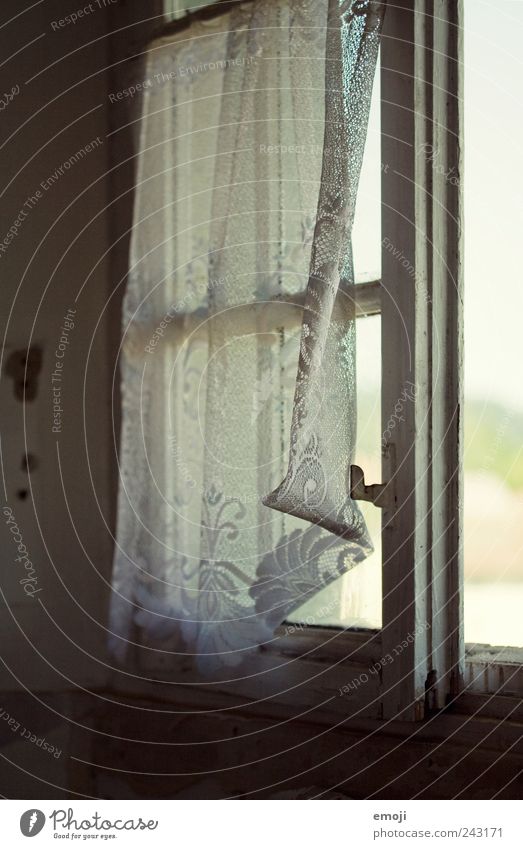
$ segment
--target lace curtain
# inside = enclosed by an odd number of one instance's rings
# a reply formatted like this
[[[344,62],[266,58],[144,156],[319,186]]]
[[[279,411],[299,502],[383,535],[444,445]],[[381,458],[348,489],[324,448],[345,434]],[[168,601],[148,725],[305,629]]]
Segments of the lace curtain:
[[[196,658],[201,670],[242,662],[255,647],[272,638],[274,629],[291,612],[370,553],[371,546],[359,508],[348,496],[348,473],[355,442],[355,328],[350,237],[384,4],[370,0],[254,0],[235,6],[211,22],[197,21],[174,37],[151,44],[145,70],[129,279],[124,302],[121,361],[122,415],[118,517],[110,617],[110,650],[122,660],[130,646],[167,647]]]

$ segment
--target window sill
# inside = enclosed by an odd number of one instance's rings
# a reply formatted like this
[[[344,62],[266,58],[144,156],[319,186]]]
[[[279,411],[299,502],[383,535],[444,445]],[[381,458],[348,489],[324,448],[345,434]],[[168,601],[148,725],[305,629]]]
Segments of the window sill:
[[[172,702],[174,689],[177,702],[212,706],[212,710],[248,710],[250,715],[276,715],[282,718],[306,718],[335,727],[337,723],[382,719],[381,675],[378,662],[383,658],[380,631],[356,630],[307,626],[286,623],[277,630],[274,641],[249,657],[249,663],[240,670],[234,667],[222,680],[206,681],[192,667],[189,660],[180,655],[176,664],[171,653],[145,650],[138,652],[135,665],[118,673],[115,683],[126,692]],[[523,649],[467,645],[463,692],[445,709],[418,724],[447,728],[449,723],[490,719],[523,723],[523,667],[519,658],[523,656]]]

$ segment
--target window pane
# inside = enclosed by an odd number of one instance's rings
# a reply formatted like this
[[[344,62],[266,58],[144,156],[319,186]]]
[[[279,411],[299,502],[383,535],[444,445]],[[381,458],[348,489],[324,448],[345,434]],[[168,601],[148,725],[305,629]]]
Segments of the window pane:
[[[374,553],[368,558],[293,613],[291,621],[324,626],[381,628],[381,510],[366,502],[359,502],[374,545]],[[381,278],[381,174],[380,131],[380,78],[378,61],[374,82],[366,145],[358,193],[353,240],[356,283]],[[364,469],[367,482],[381,482],[381,320],[379,316],[357,320],[358,441],[355,462]]]
[[[203,6],[212,4],[213,0],[164,0],[164,12],[165,16],[169,21],[180,17],[188,12],[191,12]]]
[[[381,628],[381,510],[366,502],[360,502],[375,549],[371,556],[320,592],[312,599],[293,613],[292,622],[343,627]],[[375,316],[357,320],[358,441],[355,462],[364,469],[367,481],[381,482],[381,317]]]
[[[356,213],[353,234],[353,243],[356,283],[381,278],[381,177],[380,110],[380,75],[379,58],[374,79],[370,114],[363,162],[357,198]]]
[[[498,0],[494,19],[491,5],[465,0],[465,10],[465,364],[465,641],[523,647],[523,458],[521,450],[523,431],[523,399],[521,325],[523,302],[521,280],[521,202],[523,187],[521,164],[522,99],[521,90],[521,36],[523,32],[523,4]]]

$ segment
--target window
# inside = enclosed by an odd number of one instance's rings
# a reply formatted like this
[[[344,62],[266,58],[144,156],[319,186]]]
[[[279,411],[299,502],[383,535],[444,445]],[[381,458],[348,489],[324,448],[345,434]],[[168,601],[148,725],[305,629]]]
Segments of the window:
[[[359,450],[355,461],[364,467],[369,475],[377,480],[381,473],[381,353],[381,325],[379,300],[376,296],[381,270],[381,222],[380,185],[381,171],[380,148],[380,75],[378,66],[373,86],[372,103],[364,160],[358,195],[358,207],[354,235],[354,249],[356,268],[356,282],[367,287],[368,296],[362,298],[357,331],[359,385],[358,416]],[[377,629],[381,624],[381,510],[369,502],[362,502],[361,506],[374,546],[373,554],[338,580],[319,592],[309,601],[293,612],[292,622],[303,624]],[[165,14],[171,20],[209,4],[186,0],[165,0]],[[298,312],[288,312],[292,324],[286,330],[296,341],[302,319]],[[292,403],[293,379],[291,375],[288,388],[288,403]]]
[[[387,9],[381,48],[381,159],[375,166],[381,172],[381,414],[380,439],[383,455],[381,476],[362,462],[367,484],[383,480],[387,502],[382,512],[382,625],[379,635],[383,662],[381,672],[381,707],[383,717],[419,718],[431,709],[443,708],[460,690],[464,669],[461,544],[461,380],[462,334],[461,207],[460,182],[442,179],[448,169],[461,175],[461,74],[456,60],[461,58],[461,4],[445,4],[447,19],[428,19],[422,4],[403,2]],[[443,172],[435,168],[429,152],[438,148],[446,166]]]
[[[380,129],[380,75],[379,62],[373,85],[372,100],[362,172],[358,191],[357,206],[353,240],[356,283],[367,288],[370,297],[366,304],[362,303],[357,323],[358,419],[357,425],[358,441],[355,463],[364,468],[369,480],[381,480],[381,332],[380,303],[376,295],[381,275],[381,180]],[[293,613],[291,618],[293,622],[311,625],[375,629],[381,626],[382,613],[381,568],[381,509],[368,502],[360,502],[374,548],[372,554]]]
[[[358,368],[376,391],[366,396],[360,392],[358,462],[364,470],[366,485],[383,481],[382,507],[365,504],[377,544],[374,564],[367,561],[302,607],[280,630],[280,638],[271,649],[261,652],[260,669],[273,668],[266,658],[272,651],[293,659],[291,678],[283,679],[291,692],[294,677],[313,675],[309,659],[344,660],[343,676],[336,661],[336,682],[347,680],[352,660],[364,670],[373,662],[379,673],[363,697],[377,716],[418,719],[458,698],[465,684],[471,691],[498,690],[497,680],[488,677],[493,657],[465,655],[463,603],[462,470],[463,435],[462,196],[462,117],[463,6],[454,0],[440,4],[441,18],[430,18],[420,0],[401,0],[388,7],[381,49],[380,87],[374,86],[374,108],[359,199],[359,221],[374,222],[356,233],[360,255],[370,257],[360,267]],[[514,675],[520,657],[494,654],[495,662],[511,665],[512,688],[502,692],[517,692],[521,678]],[[378,175],[381,180],[380,229],[376,204]],[[380,535],[372,516],[381,516],[381,553]],[[231,685],[248,695],[248,683]],[[377,153],[376,136],[381,135],[381,153]],[[376,459],[383,448],[381,470]],[[374,360],[361,354],[372,350]],[[381,104],[381,126],[376,111]]]
[[[175,20],[183,16],[189,12],[192,12],[202,7],[211,4],[197,0],[164,0],[164,14],[167,20]]]

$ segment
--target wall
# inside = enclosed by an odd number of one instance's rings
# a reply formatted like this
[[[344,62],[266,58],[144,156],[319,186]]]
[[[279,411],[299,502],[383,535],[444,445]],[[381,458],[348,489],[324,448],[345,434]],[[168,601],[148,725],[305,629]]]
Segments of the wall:
[[[110,246],[110,182],[106,177],[110,164],[108,89],[108,11],[91,4],[94,10],[74,23],[61,22],[80,5],[72,0],[47,0],[25,12],[31,4],[8,0],[1,9],[0,48],[4,61],[4,88],[18,92],[2,113],[1,138],[3,158],[0,239],[13,232],[0,256],[3,347],[1,397],[5,426],[2,431],[3,503],[11,513],[2,512],[1,586],[2,594],[1,636],[5,665],[0,671],[0,689],[59,690],[71,688],[72,682],[91,687],[100,685],[108,675],[104,663],[105,620],[112,551],[111,528],[114,516],[112,470],[111,385],[114,363],[106,306],[112,283],[111,265],[107,252]],[[34,349],[34,373],[23,395],[24,353],[29,345]],[[26,560],[17,562],[17,545],[25,545],[32,572]],[[20,533],[15,538],[9,530],[15,520]],[[15,374],[21,386],[15,395]],[[33,583],[19,584],[29,576]]]

